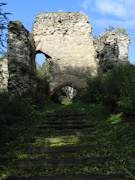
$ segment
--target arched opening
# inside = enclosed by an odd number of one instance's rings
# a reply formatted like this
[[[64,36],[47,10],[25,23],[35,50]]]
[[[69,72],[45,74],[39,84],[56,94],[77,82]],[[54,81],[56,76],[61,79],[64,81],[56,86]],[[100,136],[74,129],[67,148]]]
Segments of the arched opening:
[[[40,51],[38,51],[37,50],[35,59],[36,63],[36,68],[39,75],[43,77],[47,77],[45,78],[49,77],[49,73],[50,67],[49,62],[51,58],[52,57],[50,57],[44,53]]]
[[[46,60],[46,58],[45,54],[40,51],[39,50],[36,54],[36,55],[35,59],[37,68],[40,66],[41,68],[43,64]]]
[[[66,105],[72,103],[73,99],[76,97],[79,90],[78,88],[72,86],[68,83],[63,84],[65,85],[60,85],[59,87],[55,88],[53,92],[51,93],[52,97],[51,95],[51,100],[55,102],[56,103],[62,104]]]

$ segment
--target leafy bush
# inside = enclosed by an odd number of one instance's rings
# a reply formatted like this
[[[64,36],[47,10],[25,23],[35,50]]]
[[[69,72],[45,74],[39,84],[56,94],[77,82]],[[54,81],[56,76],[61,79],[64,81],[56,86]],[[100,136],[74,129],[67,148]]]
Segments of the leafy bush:
[[[133,116],[134,118],[135,114],[135,66],[131,65],[124,67],[123,70],[124,78],[123,76],[123,81],[121,83],[120,95],[119,99],[117,103],[119,108],[124,114],[128,116]]]
[[[103,84],[103,77],[101,76],[99,76],[88,80],[88,85],[89,85],[86,93],[84,94],[83,99],[84,101],[92,103],[97,103],[102,102],[103,94],[103,86],[102,88]]]
[[[14,149],[15,146],[28,140],[30,135],[30,138],[33,133],[32,130],[34,130],[33,128],[35,123],[37,118],[37,112],[35,111],[35,107],[32,103],[32,99],[28,97],[23,98],[17,97],[15,97],[11,100],[9,100],[8,96],[5,94],[0,94],[0,135],[1,139],[0,144],[1,149],[0,150],[0,154],[3,153],[7,152],[7,151],[10,146],[11,153],[13,148]],[[30,129],[31,127],[31,131]]]
[[[8,95],[6,94],[1,93],[0,96],[0,138],[1,136],[0,145],[1,149],[0,150],[0,155],[6,152],[8,152],[9,146],[11,152],[16,147],[18,148],[21,143],[21,145],[25,142],[29,141],[29,140],[34,134],[36,130],[37,126],[40,122],[42,118],[42,113],[39,112],[42,111],[48,106],[48,101],[50,104],[48,97],[49,88],[48,84],[46,80],[42,78],[38,79],[38,84],[37,88],[35,92],[27,92],[25,93],[21,96],[17,95],[9,99]]]
[[[113,111],[123,112],[124,115],[129,115],[135,116],[135,67],[132,65],[131,64],[127,64],[127,65],[116,68],[101,76],[96,77],[88,80],[88,88],[84,96],[82,97],[83,101],[91,103],[98,103],[106,105]]]

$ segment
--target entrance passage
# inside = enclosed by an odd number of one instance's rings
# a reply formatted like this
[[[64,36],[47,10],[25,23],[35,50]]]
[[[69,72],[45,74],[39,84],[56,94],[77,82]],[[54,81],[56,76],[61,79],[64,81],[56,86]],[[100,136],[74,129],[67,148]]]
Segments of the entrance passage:
[[[78,91],[74,88],[70,86],[65,86],[63,87],[62,87],[55,92],[51,97],[52,100],[56,103],[67,104],[72,102],[72,101],[76,96]]]

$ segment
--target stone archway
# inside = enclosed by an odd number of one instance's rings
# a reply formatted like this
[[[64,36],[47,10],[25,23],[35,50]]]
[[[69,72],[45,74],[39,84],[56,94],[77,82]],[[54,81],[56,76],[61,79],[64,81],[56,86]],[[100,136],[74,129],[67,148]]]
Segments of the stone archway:
[[[69,83],[67,82],[63,84],[62,84],[57,87],[52,91],[50,93],[51,96],[57,91],[62,88],[66,86],[69,86],[77,90],[77,91],[81,91],[82,90],[78,87],[71,84],[73,83]]]

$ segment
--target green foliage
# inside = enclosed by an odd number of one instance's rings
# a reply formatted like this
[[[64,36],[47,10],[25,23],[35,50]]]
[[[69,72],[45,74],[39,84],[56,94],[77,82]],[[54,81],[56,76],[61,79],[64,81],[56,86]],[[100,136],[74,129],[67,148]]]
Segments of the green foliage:
[[[122,27],[117,27],[117,28],[116,32],[125,33],[127,29],[127,26],[126,28]]]
[[[48,77],[49,75],[50,66],[48,61],[46,60],[43,64],[41,68],[40,68],[38,72],[39,72],[39,74],[43,77]]]
[[[39,84],[36,91],[32,93],[30,92],[25,93],[22,97],[17,96],[11,99],[8,98],[7,94],[0,94],[0,138],[1,136],[0,145],[0,159],[3,164],[0,170],[1,178],[5,179],[9,176],[15,176],[19,177],[24,176],[40,176],[62,174],[98,174],[120,174],[124,174],[126,179],[134,179],[134,169],[135,161],[134,157],[135,141],[134,139],[135,135],[134,127],[135,105],[135,67],[130,64],[116,68],[101,76],[93,78],[88,80],[89,87],[83,96],[79,95],[79,100],[83,99],[84,103],[80,102],[70,104],[67,106],[59,107],[55,113],[62,114],[71,112],[75,114],[80,113],[86,113],[88,117],[87,121],[91,121],[91,124],[95,123],[94,131],[90,133],[102,137],[95,139],[94,144],[105,144],[90,151],[83,150],[70,154],[65,153],[56,155],[57,154],[36,154],[32,155],[24,153],[23,149],[29,145],[29,140],[33,137],[42,121],[46,121],[45,116],[47,112],[54,112],[56,108],[47,97],[48,96],[49,88],[47,81],[43,78],[38,79]],[[78,165],[71,167],[57,168],[41,168],[37,163],[33,169],[26,169],[24,170],[17,168],[16,163],[18,159],[37,158],[51,158],[90,157],[94,157],[110,155],[114,158],[110,162],[90,163],[87,165]],[[49,139],[45,142],[41,139],[36,141],[36,145],[41,146],[47,146],[50,144]],[[53,131],[48,135],[51,136],[57,132]],[[85,144],[93,143],[87,139]],[[58,142],[59,145],[66,145],[61,143]],[[82,120],[82,116],[79,120],[78,121]],[[50,105],[51,111],[49,108]]]
[[[123,76],[123,81],[121,82],[120,95],[120,96],[117,103],[118,105],[118,106],[123,113],[128,116],[132,116],[135,117],[135,66],[131,65],[127,66],[123,69],[124,78]]]
[[[17,95],[12,98],[9,99],[8,95],[6,94],[1,93],[0,96],[0,134],[1,138],[0,145],[1,149],[0,150],[0,155],[5,152],[6,149],[8,153],[8,149],[10,146],[10,149],[14,149],[14,147],[18,147],[18,143],[21,144],[28,141],[35,131],[36,125],[41,121],[41,117],[39,113],[46,109],[48,105],[48,103],[51,104],[51,102],[48,98],[49,90],[49,86],[46,80],[42,78],[43,79],[39,78],[38,81],[38,85],[36,91],[32,92],[28,92],[28,91],[21,96]],[[38,118],[38,123],[37,121]]]
[[[33,126],[37,117],[37,113],[35,111],[35,105],[32,104],[32,102],[31,98],[27,97],[23,98],[19,97],[14,97],[14,99],[9,100],[8,96],[5,94],[0,94],[0,123],[1,121],[0,130],[0,135],[1,139],[0,144],[1,149],[0,150],[0,154],[4,153],[5,151],[8,152],[9,147],[11,151],[12,154],[12,151],[17,145],[22,143],[28,139],[30,139],[27,137],[33,134],[33,132],[31,131],[29,131],[29,127]]]
[[[1,136],[0,145],[0,161],[2,162],[0,165],[0,180],[1,178],[5,179],[9,174],[12,175],[16,174],[18,172],[16,169],[16,164],[13,163],[16,159],[17,155],[22,153],[24,149],[36,132],[38,127],[45,118],[45,114],[50,111],[50,108],[54,110],[55,108],[54,106],[48,98],[43,86],[43,80],[38,84],[40,84],[36,92],[28,92],[24,94],[20,97],[21,96],[13,96],[15,97],[9,99],[8,95],[6,94],[1,93],[0,96],[0,138]]]
[[[103,81],[101,76],[97,77],[96,77],[88,80],[88,84],[89,86],[86,93],[84,94],[83,99],[84,101],[92,103],[97,103],[102,101],[103,90],[102,85],[103,87]]]
[[[94,135],[100,136],[100,138],[95,138],[94,142],[88,139],[86,139],[85,143],[96,144],[100,144],[100,147],[93,148],[89,151],[90,150],[79,150],[75,152],[71,153],[60,153],[56,154],[56,153],[49,154],[45,153],[41,154],[27,154],[22,151],[16,151],[15,153],[17,159],[12,162],[10,158],[10,164],[5,163],[5,169],[1,171],[0,168],[0,173],[2,173],[1,178],[5,179],[10,176],[22,177],[39,176],[67,175],[82,174],[123,174],[125,177],[125,179],[135,179],[134,170],[134,156],[135,142],[134,138],[135,134],[133,123],[129,121],[125,122],[124,121],[122,113],[118,113],[114,114],[109,111],[107,106],[104,106],[100,104],[90,104],[79,102],[70,105],[59,108],[55,112],[53,107],[52,110],[56,114],[57,112],[60,116],[61,114],[74,113],[86,113],[90,117],[86,120],[92,123],[96,122],[95,127],[96,131],[90,133]],[[114,157],[109,161],[102,161],[95,163],[90,162],[89,164],[85,165],[76,165],[71,167],[67,166],[63,167],[64,168],[58,167],[50,167],[42,168],[37,162],[33,168],[21,169],[16,166],[18,160],[23,159],[21,160],[28,159],[43,159],[48,158],[46,159],[53,158],[53,159],[60,158],[65,158],[98,157],[109,156]],[[49,146],[52,139],[45,141],[41,138],[42,139],[37,139],[35,144],[38,146]],[[55,141],[56,145],[65,145],[69,142],[60,143],[60,139],[56,137]],[[51,138],[54,133],[56,136],[56,131],[51,131],[53,132],[49,134]],[[61,133],[59,132],[58,136],[61,136]],[[74,142],[75,145],[79,142]],[[69,137],[68,133],[66,136]],[[29,127],[32,129],[34,127]],[[28,101],[31,103],[31,100]],[[83,134],[80,135],[83,136]]]
[[[118,67],[101,76],[96,77],[88,80],[88,86],[89,84],[87,91],[82,97],[83,101],[91,103],[98,103],[106,105],[111,109],[114,111],[124,112],[122,113],[127,116],[128,115],[135,116],[135,68],[133,65],[128,64],[128,65]]]
[[[48,61],[46,60],[43,64],[41,68],[38,64],[36,71],[36,75],[38,78],[43,80],[44,79],[49,80],[50,76],[50,72],[49,72],[50,70],[50,66]]]
[[[57,21],[60,23],[62,23],[62,20],[60,19]]]
[[[123,33],[125,33],[127,29],[127,26],[126,28],[122,27],[117,27],[117,28],[116,32]],[[105,28],[105,32],[108,31],[114,31],[116,29],[114,27],[109,25],[109,27],[107,28]]]
[[[61,104],[60,97],[61,96],[65,96],[65,93],[61,90],[63,89],[60,89],[54,93],[51,97],[51,100],[56,103]]]

